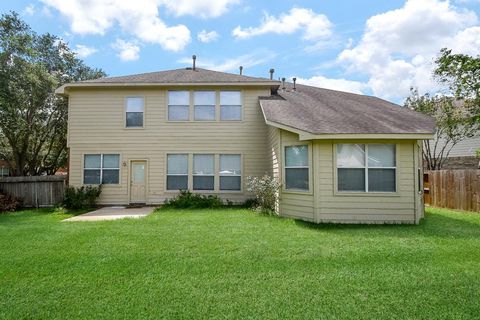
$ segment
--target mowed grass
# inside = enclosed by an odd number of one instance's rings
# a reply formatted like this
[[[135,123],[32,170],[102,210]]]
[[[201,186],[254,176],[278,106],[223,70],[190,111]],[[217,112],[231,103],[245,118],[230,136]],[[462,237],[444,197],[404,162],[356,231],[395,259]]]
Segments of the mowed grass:
[[[292,220],[257,215],[248,210],[223,209],[182,211],[160,210],[145,219],[101,222],[60,222],[69,215],[53,213],[49,210],[29,211],[0,215],[0,318],[5,319],[224,319],[475,319],[480,316],[480,214],[462,213],[428,208],[426,218],[419,226],[315,225]]]

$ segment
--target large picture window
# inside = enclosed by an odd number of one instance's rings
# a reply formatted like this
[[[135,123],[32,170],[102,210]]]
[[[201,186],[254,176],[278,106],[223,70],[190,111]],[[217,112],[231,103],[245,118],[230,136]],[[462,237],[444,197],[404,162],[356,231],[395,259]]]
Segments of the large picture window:
[[[219,173],[220,179],[220,190],[241,190],[241,156],[238,154],[224,154],[220,156],[220,169]]]
[[[208,120],[212,121],[215,120],[215,104],[216,106],[215,97],[215,91],[194,91],[194,119],[198,121],[198,120],[203,121]]]
[[[220,120],[229,121],[242,120],[242,100],[240,91],[220,91]]]
[[[188,121],[189,118],[190,95],[189,91],[168,91],[168,121]]]
[[[285,189],[290,190],[309,191],[309,166],[308,145],[298,145],[296,146],[289,146],[285,147]]]
[[[396,146],[392,144],[337,144],[337,169],[338,191],[363,192],[396,192]]]
[[[143,127],[144,117],[144,99],[140,97],[126,97],[126,128],[137,127]]]
[[[188,154],[167,154],[167,190],[188,190]]]
[[[193,190],[214,190],[215,163],[215,159],[213,154],[193,154]]]
[[[117,154],[85,154],[84,157],[84,184],[119,184],[119,170],[120,172],[119,155]]]

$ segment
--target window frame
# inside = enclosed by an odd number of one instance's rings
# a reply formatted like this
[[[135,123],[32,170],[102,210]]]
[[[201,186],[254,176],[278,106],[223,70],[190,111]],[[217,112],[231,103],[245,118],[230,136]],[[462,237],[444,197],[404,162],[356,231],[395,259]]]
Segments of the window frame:
[[[121,171],[122,163],[121,154],[119,153],[112,152],[110,153],[86,153],[82,154],[82,185],[92,185],[96,186],[100,185],[105,186],[120,186],[122,185],[121,176]],[[85,170],[100,170],[100,183],[98,184],[93,184],[85,183]],[[103,169],[108,170],[118,170],[118,183],[112,183],[104,184],[103,181]],[[103,166],[103,159],[104,155],[118,155],[118,168],[104,168]],[[85,156],[87,156],[88,155],[100,155],[100,167],[98,168],[86,168],[85,165]]]
[[[216,175],[217,169],[217,154],[213,153],[192,153],[191,156],[192,160],[191,183],[191,189],[192,191],[201,192],[214,192],[218,191],[217,184],[218,184],[217,173]],[[195,161],[195,155],[205,155],[212,156],[213,158],[213,174],[196,174],[194,173]],[[195,189],[194,186],[194,177],[196,176],[213,177],[213,189]]]
[[[239,153],[219,153],[218,156],[218,167],[216,171],[216,172],[218,176],[218,192],[225,193],[243,193],[244,189],[243,185],[244,183],[243,175],[244,171],[244,167],[243,154]],[[240,169],[241,173],[238,175],[224,175],[220,174],[221,167],[220,162],[221,164],[220,160],[222,155],[236,155],[240,157]],[[221,189],[220,185],[220,181],[222,176],[230,177],[235,176],[239,176],[240,178],[240,189],[236,190],[233,190]]]
[[[294,142],[286,143],[282,144],[281,160],[282,164],[282,193],[301,194],[306,194],[313,195],[313,151],[312,144],[308,142],[296,141],[292,141]],[[300,168],[298,167],[286,167],[286,158],[285,156],[287,147],[299,146],[303,146],[307,146],[308,154],[308,177],[309,181],[308,186],[308,190],[296,189],[286,189],[286,168]]]
[[[145,117],[146,111],[146,100],[145,96],[125,96],[124,99],[124,111],[123,115],[124,129],[133,130],[145,129],[145,123],[146,115]],[[141,98],[143,101],[143,110],[142,114],[143,114],[142,122],[142,126],[127,126],[127,107],[128,99],[131,98]]]
[[[164,192],[169,193],[178,193],[180,189],[168,189],[168,176],[185,176],[185,174],[168,174],[168,156],[171,155],[183,155],[187,156],[187,174],[186,172],[187,180],[187,189],[185,190],[191,190],[191,181],[190,177],[192,164],[191,166],[191,157],[189,153],[181,152],[166,152],[165,155],[165,171],[164,188]]]
[[[8,167],[0,167],[0,177],[9,177],[10,175],[10,168]]]
[[[192,118],[192,114],[191,109],[192,109],[193,99],[192,90],[165,90],[167,91],[166,102],[167,107],[166,108],[166,121],[169,122],[190,122]],[[187,92],[188,94],[188,105],[170,105],[169,100],[169,93],[172,92]],[[187,106],[188,110],[187,115],[188,113],[187,119],[179,119],[181,120],[170,119],[170,106],[181,106],[183,107]]]
[[[349,141],[347,142],[342,142],[334,143],[333,157],[334,179],[335,186],[334,189],[334,194],[338,196],[343,196],[341,195],[350,196],[399,196],[398,175],[399,154],[398,150],[399,146],[398,143],[384,142],[358,143]],[[359,144],[364,145],[365,149],[364,158],[364,167],[344,167],[343,169],[356,168],[357,169],[364,169],[365,181],[365,191],[342,191],[338,189],[338,169],[340,169],[337,164],[337,153],[338,145],[342,144]],[[395,154],[394,156],[395,162],[395,167],[370,167],[368,164],[368,145],[393,145]],[[389,169],[395,171],[395,191],[369,191],[368,187],[369,181],[368,177],[369,169]]]
[[[236,90],[234,89],[230,89],[228,90],[218,90],[218,103],[219,109],[218,113],[219,121],[224,122],[240,122],[244,120],[244,91],[240,89]],[[240,106],[241,111],[240,114],[240,119],[230,119],[226,120],[222,119],[222,106]],[[240,96],[240,105],[222,104],[221,97],[221,93],[224,92],[239,92]]]
[[[212,90],[205,89],[203,90],[195,90],[191,91],[191,97],[193,108],[193,121],[198,122],[216,122],[217,120],[217,100],[218,100],[217,96],[219,95],[218,90],[216,90],[212,89]],[[214,96],[214,100],[213,105],[199,105],[195,104],[195,94],[198,92],[213,92]],[[213,106],[214,111],[213,114],[214,115],[213,119],[208,119],[204,120],[196,118],[196,108],[197,106],[202,107],[211,107]]]

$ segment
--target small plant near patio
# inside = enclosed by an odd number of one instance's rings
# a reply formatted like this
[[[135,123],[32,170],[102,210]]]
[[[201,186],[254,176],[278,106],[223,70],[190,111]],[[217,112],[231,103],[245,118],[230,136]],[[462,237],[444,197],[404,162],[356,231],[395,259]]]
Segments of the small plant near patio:
[[[164,208],[189,209],[212,208],[218,208],[224,206],[223,202],[221,198],[215,195],[204,195],[193,193],[187,190],[180,190],[180,193],[176,196],[174,198],[165,200]]]
[[[278,195],[281,185],[279,181],[275,178],[268,175],[265,175],[261,177],[247,177],[247,189],[249,192],[253,192],[258,203],[254,209],[262,213],[271,214],[276,214],[275,207],[278,200]]]
[[[101,185],[97,186],[83,186],[78,188],[72,187],[68,187],[65,191],[64,206],[69,209],[76,209],[91,208],[96,206],[97,200],[101,193]]]
[[[4,193],[0,192],[0,213],[5,212],[10,212],[19,210],[22,206],[22,200],[19,198],[4,194]]]

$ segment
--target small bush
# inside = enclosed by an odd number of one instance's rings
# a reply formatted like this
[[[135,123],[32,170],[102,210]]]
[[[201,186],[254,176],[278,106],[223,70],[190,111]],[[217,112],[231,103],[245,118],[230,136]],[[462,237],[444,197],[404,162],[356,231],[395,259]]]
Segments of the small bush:
[[[0,194],[0,213],[5,212],[10,212],[18,210],[22,207],[22,200],[19,198],[8,195],[1,193]]]
[[[68,187],[65,191],[64,206],[69,209],[74,209],[91,208],[96,206],[96,202],[101,193],[101,186],[83,186],[79,188],[72,187]]]
[[[190,209],[203,208],[218,208],[223,206],[223,202],[219,196],[215,195],[204,195],[192,193],[190,191],[180,190],[180,194],[173,198],[165,201],[164,207],[167,208]]]
[[[255,198],[249,198],[243,202],[241,206],[244,208],[253,209],[257,208],[259,205],[259,201]]]
[[[254,193],[255,197],[258,202],[257,206],[255,209],[263,213],[271,214],[275,214],[275,210],[276,204],[278,200],[278,195],[281,185],[277,179],[267,175],[262,176],[264,177],[247,177],[247,190]]]

